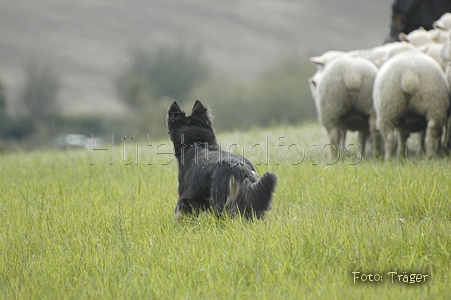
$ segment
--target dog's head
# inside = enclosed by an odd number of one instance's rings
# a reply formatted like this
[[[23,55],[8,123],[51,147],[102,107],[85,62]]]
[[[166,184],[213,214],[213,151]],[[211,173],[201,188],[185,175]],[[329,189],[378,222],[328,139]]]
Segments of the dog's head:
[[[196,100],[190,116],[186,116],[185,112],[179,106],[176,101],[173,102],[168,111],[167,118],[168,133],[173,142],[180,141],[184,144],[191,145],[195,143],[208,143],[211,145],[216,144],[215,135],[212,126],[212,117],[208,109],[198,100]]]

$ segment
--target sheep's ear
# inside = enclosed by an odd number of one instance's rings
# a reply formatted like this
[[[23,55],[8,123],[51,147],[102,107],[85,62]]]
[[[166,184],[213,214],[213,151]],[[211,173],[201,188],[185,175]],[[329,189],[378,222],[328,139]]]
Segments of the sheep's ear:
[[[399,40],[401,41],[410,42],[406,34],[402,32],[399,34]]]
[[[309,84],[313,85],[315,88],[317,86],[317,82],[315,81],[313,77],[310,77],[308,80]]]
[[[441,33],[441,31],[437,31],[433,33],[431,37],[431,39],[435,42],[437,42],[439,40]]]
[[[422,26],[421,26],[417,29],[421,31],[426,31],[424,27]]]
[[[324,66],[324,59],[322,57],[318,56],[314,57],[310,57],[310,61],[313,65],[318,67],[319,66]]]
[[[416,48],[419,50],[419,51],[424,53],[427,54],[427,51],[428,53],[430,47],[428,46],[430,45],[426,45],[424,46]]]
[[[439,23],[438,25],[438,21],[434,21],[432,27],[436,29],[441,29]]]
[[[390,58],[390,53],[388,52],[386,52],[382,54],[371,60],[371,62],[379,68],[380,68],[382,64]]]
[[[433,28],[438,29],[444,30],[444,24],[439,20],[435,21],[433,24]]]

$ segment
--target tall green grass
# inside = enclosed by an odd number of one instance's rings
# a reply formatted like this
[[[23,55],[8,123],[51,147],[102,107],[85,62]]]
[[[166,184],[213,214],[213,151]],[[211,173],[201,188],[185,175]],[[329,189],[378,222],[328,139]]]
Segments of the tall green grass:
[[[321,148],[327,144],[323,130],[314,124],[300,127],[282,127],[218,135],[224,147],[252,158],[259,172],[272,171],[278,175],[279,182],[272,209],[263,221],[247,222],[238,218],[218,219],[207,213],[178,222],[172,220],[173,209],[176,203],[177,167],[165,153],[170,149],[168,140],[150,142],[144,138],[136,144],[136,140],[117,139],[116,146],[106,145],[107,150],[79,150],[9,154],[0,157],[0,298],[9,299],[317,299],[447,299],[451,293],[451,247],[450,160],[446,158],[427,161],[421,157],[401,162],[385,163],[365,158],[356,165],[356,156],[345,156],[335,164],[327,165],[327,159],[320,160]],[[400,275],[415,273],[427,275],[426,282],[407,284],[399,281],[395,275],[393,284],[388,272],[396,272]],[[382,282],[354,281],[354,275],[371,274],[382,275]],[[301,162],[302,156],[301,145],[306,149],[305,159]],[[287,147],[293,144],[300,146],[291,148],[287,159]],[[136,161],[136,145],[141,159]]]

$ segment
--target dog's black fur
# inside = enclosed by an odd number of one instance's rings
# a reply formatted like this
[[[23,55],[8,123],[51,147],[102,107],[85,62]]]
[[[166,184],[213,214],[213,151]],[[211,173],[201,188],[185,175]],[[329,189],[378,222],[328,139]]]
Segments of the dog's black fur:
[[[190,116],[186,116],[184,112],[175,101],[170,106],[167,117],[168,132],[173,144],[179,168],[178,179],[178,200],[175,210],[174,218],[178,219],[186,215],[198,215],[199,211],[212,209],[219,215],[225,212],[235,215],[239,214],[248,219],[255,217],[263,219],[266,211],[270,209],[271,200],[277,184],[277,176],[269,171],[259,178],[252,163],[244,157],[221,150],[216,140],[215,132],[212,127],[212,117],[207,109],[198,99],[194,105]]]

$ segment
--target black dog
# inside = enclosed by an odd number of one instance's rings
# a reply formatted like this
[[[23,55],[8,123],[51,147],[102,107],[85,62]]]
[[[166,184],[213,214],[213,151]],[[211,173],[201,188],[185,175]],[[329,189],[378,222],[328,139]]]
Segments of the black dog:
[[[223,151],[216,141],[215,133],[212,127],[212,118],[208,110],[198,99],[194,105],[190,116],[186,116],[184,112],[175,101],[170,107],[167,116],[168,133],[173,143],[179,166],[178,181],[178,194],[179,198],[176,206],[174,218],[178,219],[186,215],[198,215],[199,211],[212,209],[219,215],[226,211],[232,215],[239,214],[248,219],[255,217],[263,218],[266,211],[270,209],[271,199],[277,183],[277,176],[269,171],[259,178],[252,163],[244,157]]]

